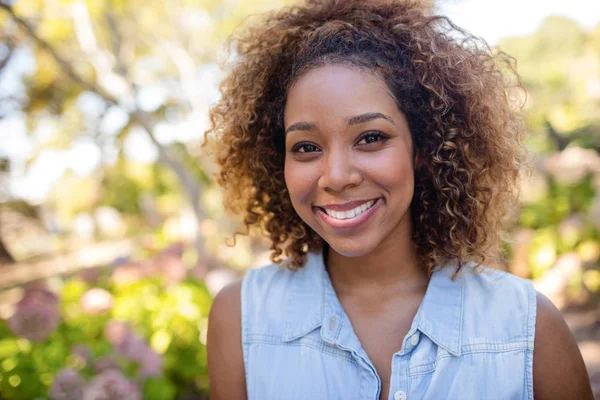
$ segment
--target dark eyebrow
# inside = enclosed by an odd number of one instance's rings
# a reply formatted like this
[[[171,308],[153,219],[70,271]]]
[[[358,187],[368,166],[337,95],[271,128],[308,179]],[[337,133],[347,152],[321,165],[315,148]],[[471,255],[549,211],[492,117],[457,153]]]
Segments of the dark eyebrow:
[[[368,122],[377,119],[384,119],[390,122],[395,125],[395,124],[392,118],[384,114],[377,112],[370,112],[348,118],[347,121],[348,125],[355,125]],[[317,129],[316,124],[309,122],[301,121],[295,123],[291,125],[286,129],[285,134],[294,131],[312,131]]]
[[[288,127],[285,132],[286,134],[293,131],[309,131],[316,130],[316,124],[309,122],[300,121],[293,124]]]
[[[363,123],[371,121],[377,119],[384,119],[390,122],[395,125],[395,124],[391,117],[381,113],[377,112],[369,112],[371,113],[366,113],[352,117],[348,119],[348,125],[354,125]]]

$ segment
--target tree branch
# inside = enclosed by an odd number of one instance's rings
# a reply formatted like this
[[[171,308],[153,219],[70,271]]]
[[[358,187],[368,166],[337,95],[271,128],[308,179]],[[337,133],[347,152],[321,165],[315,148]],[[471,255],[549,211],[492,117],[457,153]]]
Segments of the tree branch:
[[[42,48],[49,53],[54,59],[63,69],[66,74],[74,81],[86,89],[94,92],[100,95],[108,102],[112,104],[117,104],[118,102],[108,93],[98,86],[83,79],[79,75],[65,59],[60,56],[50,44],[39,36],[29,22],[17,15],[16,14],[11,6],[0,1],[0,8],[8,12],[16,23],[23,28],[30,37]]]
[[[559,151],[562,151],[567,147],[569,140],[563,137],[559,134],[558,133],[550,122],[546,118],[545,122],[546,130],[549,140],[556,144],[557,147]]]
[[[150,139],[157,148],[159,153],[159,157],[161,161],[172,169],[178,177],[183,190],[187,193],[188,198],[194,211],[198,226],[204,218],[204,214],[200,204],[200,187],[198,183],[185,167],[169,153],[168,149],[164,146],[155,138],[154,133],[156,122],[151,114],[135,108],[129,109],[132,120],[142,126]],[[41,48],[48,52],[63,69],[70,78],[84,88],[99,95],[107,102],[114,105],[118,105],[119,101],[109,93],[97,84],[89,82],[82,78],[66,60],[46,41],[37,35],[34,29],[29,22],[15,14],[11,6],[5,4],[0,1],[0,8],[8,12],[11,16]],[[196,248],[200,256],[206,255],[203,244],[198,234],[196,242]],[[120,69],[119,72],[121,77],[135,90],[127,74],[127,69]],[[102,67],[107,67],[104,63]]]
[[[0,61],[0,75],[1,75],[6,65],[7,65],[11,58],[14,53],[14,50],[15,46],[13,42],[9,37],[5,42],[5,44],[8,48],[8,52],[6,56],[1,60]]]
[[[10,264],[14,264],[15,260],[10,253],[4,244],[2,238],[1,234],[0,237],[0,266]]]
[[[113,12],[109,10],[107,10],[104,16],[106,20],[109,30],[111,34],[111,39],[112,51],[115,56],[116,64],[116,69],[118,73],[122,76],[128,76],[129,74],[128,68],[124,60],[123,48],[122,44],[123,42],[123,38],[116,21]]]

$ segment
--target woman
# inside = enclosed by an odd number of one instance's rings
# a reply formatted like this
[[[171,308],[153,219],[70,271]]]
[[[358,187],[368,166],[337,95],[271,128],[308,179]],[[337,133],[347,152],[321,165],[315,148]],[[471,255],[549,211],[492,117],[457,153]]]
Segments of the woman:
[[[426,16],[418,4],[410,1],[316,0],[271,14],[235,41],[236,62],[222,86],[222,99],[211,112],[212,127],[206,138],[221,169],[217,180],[225,189],[225,205],[234,212],[243,212],[246,229],[259,228],[270,237],[273,265],[250,271],[243,280],[224,288],[216,298],[209,318],[208,353],[211,399],[533,399],[592,399],[591,389],[579,350],[558,310],[527,281],[504,272],[481,266],[498,261],[502,217],[508,212],[514,198],[517,175],[525,160],[520,141],[523,128],[509,101],[511,58],[492,55],[489,48],[444,18]]]

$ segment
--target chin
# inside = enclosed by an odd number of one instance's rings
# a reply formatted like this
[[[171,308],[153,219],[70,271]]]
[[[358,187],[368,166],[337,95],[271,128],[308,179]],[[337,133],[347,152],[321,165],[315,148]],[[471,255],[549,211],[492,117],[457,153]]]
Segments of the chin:
[[[328,245],[329,245],[330,249],[341,255],[345,257],[353,258],[366,256],[373,252],[377,247],[375,243],[357,243],[352,240],[335,239],[330,241],[325,240]]]

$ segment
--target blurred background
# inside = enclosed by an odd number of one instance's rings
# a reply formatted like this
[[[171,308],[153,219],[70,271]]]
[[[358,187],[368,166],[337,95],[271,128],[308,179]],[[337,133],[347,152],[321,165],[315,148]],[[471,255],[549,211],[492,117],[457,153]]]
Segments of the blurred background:
[[[239,237],[234,247],[226,239],[239,227],[239,221],[223,213],[220,193],[210,178],[215,169],[200,151],[209,106],[219,97],[220,64],[227,59],[226,37],[249,16],[293,1],[257,0],[12,0],[0,0],[0,399],[80,399],[84,393],[92,399],[190,399],[207,398],[206,348],[207,317],[214,294],[249,268],[269,264],[266,242],[261,238]],[[532,280],[561,309],[580,346],[597,396],[600,390],[600,3],[593,0],[542,0],[489,2],[470,0],[427,2],[430,12],[448,15],[458,24],[514,57],[528,94],[524,111],[529,129],[527,143],[534,160],[534,173],[525,181],[508,251],[509,271]]]

